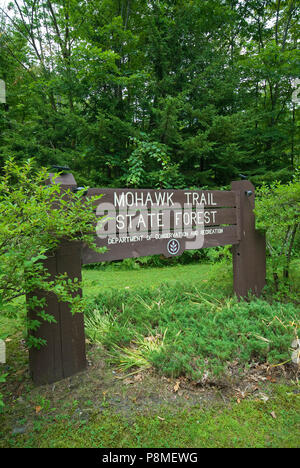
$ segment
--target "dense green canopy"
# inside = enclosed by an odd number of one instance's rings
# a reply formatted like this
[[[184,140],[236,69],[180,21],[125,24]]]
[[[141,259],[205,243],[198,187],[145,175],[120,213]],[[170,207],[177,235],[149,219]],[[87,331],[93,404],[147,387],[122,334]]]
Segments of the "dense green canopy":
[[[7,89],[7,104],[0,104],[0,168],[6,158],[13,156],[19,161],[34,156],[41,165],[62,164],[70,166],[79,183],[95,186],[174,187],[225,186],[242,172],[257,183],[279,179],[284,182],[288,181],[299,162],[299,103],[297,108],[299,81],[299,50],[297,51],[299,11],[295,0],[28,0],[15,0],[0,10],[0,78],[5,81]]]

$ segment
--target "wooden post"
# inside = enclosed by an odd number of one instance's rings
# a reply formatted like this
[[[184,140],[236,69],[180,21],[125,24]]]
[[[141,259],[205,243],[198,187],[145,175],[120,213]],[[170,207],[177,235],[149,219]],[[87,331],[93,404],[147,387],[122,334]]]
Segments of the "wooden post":
[[[233,262],[234,284],[234,291],[239,298],[246,298],[250,292],[258,297],[266,283],[266,246],[265,235],[255,229],[255,216],[253,211],[255,204],[255,191],[254,187],[250,181],[244,180],[232,182],[231,187],[233,191],[236,191],[237,197],[237,205],[239,222],[238,226],[240,243],[233,246]]]
[[[31,376],[35,384],[46,384],[54,382],[72,375],[86,368],[84,324],[83,314],[79,313],[72,315],[69,308],[68,304],[59,302],[54,293],[46,294],[41,291],[36,291],[30,295],[35,296],[39,298],[46,297],[46,306],[43,310],[47,313],[54,316],[56,323],[49,323],[41,320],[37,315],[37,310],[29,310],[28,315],[31,320],[36,319],[41,321],[41,326],[32,334],[36,337],[45,339],[48,343],[39,349],[34,348],[30,348],[29,353],[29,364]],[[63,241],[56,251],[44,261],[44,265],[51,275],[50,280],[53,279],[56,275],[66,273],[71,280],[76,277],[81,281],[81,244],[78,242]]]
[[[84,324],[83,314],[79,313],[72,315],[68,304],[59,302],[55,294],[51,293],[45,296],[45,292],[41,291],[35,291],[30,294],[29,298],[35,295],[38,299],[45,297],[46,301],[45,312],[54,316],[56,323],[50,323],[43,321],[37,316],[38,310],[28,310],[28,315],[31,320],[36,319],[42,322],[37,331],[31,332],[35,337],[45,339],[48,343],[39,349],[33,347],[29,351],[29,363],[30,373],[34,383],[38,385],[51,383],[67,377],[85,369],[86,365]],[[78,278],[81,281],[81,267],[82,263],[81,252],[82,247],[80,242],[70,241],[65,240],[61,242],[59,246],[44,262],[44,266],[50,273],[50,281],[57,275],[66,273],[70,279]],[[60,179],[60,183],[66,182],[65,186],[70,187],[74,185],[71,174],[65,174]],[[79,294],[83,294],[80,289]]]

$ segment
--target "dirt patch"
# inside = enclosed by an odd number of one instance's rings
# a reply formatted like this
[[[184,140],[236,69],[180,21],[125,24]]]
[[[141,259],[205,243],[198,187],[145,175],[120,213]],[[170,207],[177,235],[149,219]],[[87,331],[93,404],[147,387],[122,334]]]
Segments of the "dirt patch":
[[[186,378],[173,379],[158,375],[153,369],[127,377],[126,375],[118,372],[107,364],[103,349],[95,347],[89,351],[89,364],[87,370],[76,375],[53,384],[32,388],[30,392],[31,398],[41,397],[51,401],[51,406],[74,405],[78,407],[100,412],[108,408],[128,416],[133,412],[159,411],[160,407],[174,404],[179,407],[207,405],[217,401],[224,401],[218,388],[211,386],[202,386],[189,382]]]
[[[4,425],[10,432],[23,430],[24,427],[29,428],[38,422],[40,417],[47,418],[52,421],[56,421],[61,417],[83,421],[87,421],[91,418],[108,409],[129,419],[136,413],[153,414],[162,415],[164,408],[206,408],[214,404],[230,405],[233,400],[237,402],[248,398],[259,399],[266,401],[272,397],[272,385],[279,382],[287,383],[298,378],[298,370],[292,367],[285,366],[271,367],[266,364],[259,364],[253,363],[247,370],[239,368],[238,363],[234,362],[228,365],[228,373],[220,379],[214,379],[206,375],[199,381],[192,381],[184,377],[173,379],[158,375],[154,370],[150,370],[130,376],[119,373],[107,364],[104,351],[101,347],[93,346],[88,349],[88,366],[86,371],[53,384],[38,387],[34,386],[24,365],[9,376],[6,386],[1,389],[5,396],[6,408],[4,414],[0,417],[6,421]]]

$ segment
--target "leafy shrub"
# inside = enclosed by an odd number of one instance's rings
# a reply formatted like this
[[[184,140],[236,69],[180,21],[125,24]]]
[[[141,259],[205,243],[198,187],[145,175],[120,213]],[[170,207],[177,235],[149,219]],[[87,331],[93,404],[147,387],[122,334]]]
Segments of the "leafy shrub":
[[[43,261],[50,252],[54,250],[62,239],[87,242],[93,248],[94,240],[92,235],[95,216],[92,204],[93,199],[83,202],[83,190],[73,194],[70,190],[63,192],[58,184],[45,185],[48,175],[46,169],[36,169],[33,159],[28,161],[22,166],[9,159],[5,165],[0,180],[0,313],[4,313],[13,300],[20,296],[40,290],[53,293],[61,300],[69,303],[73,312],[83,310],[83,301],[79,296],[74,294],[80,286],[76,277],[73,282],[65,276],[61,275],[50,281],[49,276],[43,265]],[[34,295],[28,302],[29,307],[36,307],[40,309],[39,318],[52,323],[55,319],[43,311],[45,299],[38,300]],[[28,323],[28,329],[35,329],[40,325],[40,321],[32,321]],[[37,342],[30,334],[29,345],[40,346],[44,341]]]
[[[4,383],[6,382],[6,378],[7,374],[0,374],[0,383]],[[0,392],[0,410],[4,407],[3,396]]]
[[[300,251],[300,239],[299,235],[300,215],[300,185],[299,172],[297,172],[293,181],[287,184],[283,184],[279,182],[274,183],[268,186],[264,184],[257,193],[256,207],[255,211],[256,213],[257,227],[266,232],[267,240],[267,247],[271,265],[273,278],[276,291],[287,285],[290,274],[291,259],[299,257]],[[280,279],[282,273],[282,286]]]
[[[202,286],[187,283],[163,284],[158,288],[145,288],[132,291],[126,290],[103,291],[86,314],[89,319],[94,316],[95,305],[97,309],[97,315],[110,316],[111,326],[101,341],[111,355],[115,356],[114,362],[120,364],[126,349],[134,353],[139,352],[139,347],[135,344],[137,337],[164,336],[164,346],[147,354],[147,359],[160,373],[175,377],[183,374],[197,379],[206,373],[217,373],[224,372],[229,362],[236,360],[242,365],[248,365],[251,361],[277,363],[291,359],[290,346],[298,332],[300,324],[297,308],[292,304],[270,304],[265,300],[254,299],[249,302],[243,301],[239,302],[234,298],[224,295],[223,282],[230,279],[229,272],[219,276],[216,271]]]

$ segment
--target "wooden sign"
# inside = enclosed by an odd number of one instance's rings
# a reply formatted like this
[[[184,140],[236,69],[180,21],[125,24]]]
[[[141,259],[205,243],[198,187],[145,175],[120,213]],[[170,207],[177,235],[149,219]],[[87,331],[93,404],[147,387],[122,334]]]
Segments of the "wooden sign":
[[[95,203],[95,210],[99,222],[95,226],[95,238],[98,246],[107,248],[106,253],[100,254],[78,243],[65,241],[44,263],[50,274],[50,278],[58,274],[65,273],[71,278],[81,278],[81,264],[108,261],[157,254],[162,254],[168,257],[179,255],[186,250],[228,245],[232,245],[233,271],[233,289],[238,298],[246,298],[250,293],[259,296],[265,284],[266,268],[265,237],[255,229],[254,204],[254,188],[250,181],[233,181],[231,191],[149,190],[113,189],[89,189],[87,196],[100,196]],[[84,328],[83,317],[79,314],[72,315],[67,304],[59,302],[53,293],[46,297],[46,311],[57,319],[55,324],[44,322],[38,330],[33,332],[37,338],[46,338],[48,345],[38,350],[31,347],[29,356],[31,376],[36,384],[50,383],[72,375],[86,368]],[[64,188],[76,188],[76,182],[71,174],[62,174],[58,181]],[[28,310],[30,320],[38,319],[38,310]],[[43,293],[37,291],[33,294],[38,296]]]
[[[239,199],[235,191],[199,191],[177,190],[155,190],[89,189],[88,196],[103,195],[96,204],[96,212],[99,219],[96,230],[96,242],[98,247],[106,247],[107,251],[103,254],[98,254],[86,247],[83,248],[83,264],[158,254],[162,254],[167,257],[181,254],[186,250],[237,244],[239,240]]]

